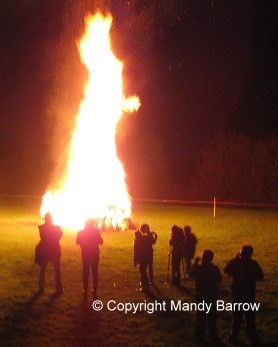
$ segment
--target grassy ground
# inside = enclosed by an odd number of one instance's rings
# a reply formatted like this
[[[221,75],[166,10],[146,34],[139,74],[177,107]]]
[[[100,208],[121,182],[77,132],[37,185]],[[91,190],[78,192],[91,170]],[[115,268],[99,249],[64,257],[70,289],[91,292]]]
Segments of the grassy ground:
[[[90,306],[90,302],[84,303],[82,299],[81,268],[80,250],[75,244],[75,233],[65,231],[62,240],[62,271],[65,293],[59,298],[53,298],[53,278],[52,269],[48,269],[47,290],[41,297],[36,298],[38,268],[34,263],[34,248],[38,240],[37,224],[41,222],[37,214],[38,202],[1,199],[0,204],[0,313],[1,327],[0,345],[19,346],[182,346],[194,346],[192,339],[194,331],[194,313],[161,312],[150,315],[145,313],[129,314],[108,311],[94,312]],[[269,346],[275,346],[278,341],[277,312],[277,235],[278,211],[231,209],[223,208],[218,210],[216,221],[212,217],[212,208],[202,208],[145,204],[137,204],[134,209],[133,220],[137,223],[147,222],[159,235],[155,250],[155,279],[158,289],[153,292],[153,296],[159,299],[181,299],[185,301],[194,301],[194,284],[190,280],[186,282],[187,291],[182,291],[165,282],[166,276],[169,231],[172,224],[190,224],[198,237],[198,255],[205,247],[215,250],[215,263],[222,269],[227,261],[237,252],[243,243],[251,243],[255,249],[254,258],[260,262],[265,272],[266,280],[258,286],[257,300],[263,304],[257,319],[258,329],[263,341]],[[101,250],[100,279],[99,297],[104,303],[111,299],[123,302],[137,302],[152,299],[139,292],[138,271],[133,268],[133,231],[103,233],[104,243]],[[224,340],[228,335],[231,319],[230,312],[219,313],[219,325],[220,335]],[[230,299],[230,280],[223,274],[220,296],[226,300]],[[242,331],[241,338],[242,346],[249,346]]]

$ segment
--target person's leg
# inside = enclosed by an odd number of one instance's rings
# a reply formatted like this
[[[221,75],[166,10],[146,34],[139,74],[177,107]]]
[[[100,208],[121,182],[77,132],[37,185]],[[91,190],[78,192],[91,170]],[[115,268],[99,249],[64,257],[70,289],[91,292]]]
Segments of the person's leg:
[[[217,319],[216,302],[214,301],[213,300],[212,305],[210,312],[207,315],[207,324],[208,330],[211,340],[217,342],[218,340],[217,323]]]
[[[149,282],[146,272],[147,268],[147,264],[145,261],[144,263],[140,263],[139,268],[139,269],[141,276],[141,282],[142,288],[143,290],[147,290]]]
[[[242,318],[242,312],[240,311],[233,311],[233,312],[232,331],[230,337],[230,342],[233,343],[237,343],[240,331],[240,327]]]
[[[180,271],[181,261],[182,257],[179,255],[177,255],[176,260],[176,274],[177,284],[180,284],[180,279],[181,275]]]
[[[87,256],[82,254],[82,260],[83,270],[82,274],[83,284],[83,290],[84,296],[87,296],[88,288],[88,282],[90,266],[90,257]]]
[[[172,251],[171,263],[172,267],[172,283],[175,283],[176,281],[176,274],[177,276],[176,271],[176,255],[174,251]]]
[[[39,279],[38,284],[38,288],[39,292],[43,292],[44,291],[45,283],[45,276],[47,265],[47,261],[45,261],[41,263],[40,268]]]
[[[246,328],[246,334],[249,339],[255,344],[258,343],[258,340],[256,328],[255,313],[252,311],[247,311],[245,312]]]
[[[151,284],[153,284],[153,261],[152,258],[148,264],[149,272],[150,285]]]
[[[172,256],[172,283],[175,284],[179,284],[180,282],[180,258],[179,254],[175,251],[173,251]]]
[[[191,259],[189,258],[185,258],[186,266],[186,270],[188,274],[189,274],[189,273],[191,270]]]
[[[93,286],[93,295],[96,295],[98,286],[98,270],[99,260],[99,256],[97,253],[92,259],[91,265],[92,267]]]
[[[57,292],[62,292],[63,290],[63,288],[61,278],[60,260],[60,257],[58,257],[53,260],[53,264],[55,276],[55,287]]]

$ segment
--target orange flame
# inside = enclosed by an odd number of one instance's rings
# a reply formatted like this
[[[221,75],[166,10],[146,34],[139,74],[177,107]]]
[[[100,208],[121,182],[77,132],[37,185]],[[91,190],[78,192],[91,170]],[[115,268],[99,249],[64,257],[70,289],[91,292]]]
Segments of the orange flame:
[[[87,219],[92,218],[109,220],[113,227],[120,226],[124,220],[131,216],[131,202],[126,188],[124,168],[117,156],[115,143],[116,127],[123,113],[127,111],[134,111],[140,107],[140,102],[137,96],[126,98],[123,92],[123,80],[122,76],[123,64],[114,56],[111,46],[109,34],[112,22],[112,15],[104,16],[99,13],[86,18],[86,31],[79,44],[80,56],[88,71],[89,77],[84,93],[84,97],[80,105],[76,126],[72,136],[65,180],[56,192],[47,191],[43,197],[40,213],[43,217],[48,211],[52,214],[54,223],[71,228],[82,228]]]

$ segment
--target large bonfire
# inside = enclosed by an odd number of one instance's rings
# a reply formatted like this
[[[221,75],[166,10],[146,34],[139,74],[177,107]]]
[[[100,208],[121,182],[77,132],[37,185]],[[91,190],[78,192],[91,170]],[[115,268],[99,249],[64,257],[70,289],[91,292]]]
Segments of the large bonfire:
[[[126,186],[124,169],[117,155],[115,139],[117,124],[124,112],[130,112],[139,108],[140,104],[138,97],[126,98],[123,92],[123,79],[122,75],[123,65],[113,54],[109,34],[112,22],[112,16],[104,16],[99,13],[86,18],[86,31],[79,44],[80,56],[88,71],[88,80],[84,90],[84,97],[80,105],[75,128],[73,132],[69,150],[66,174],[58,190],[46,192],[43,198],[40,212],[43,217],[48,211],[52,214],[54,223],[71,228],[81,228],[89,218],[98,219],[102,225],[120,229],[131,214],[131,203]]]

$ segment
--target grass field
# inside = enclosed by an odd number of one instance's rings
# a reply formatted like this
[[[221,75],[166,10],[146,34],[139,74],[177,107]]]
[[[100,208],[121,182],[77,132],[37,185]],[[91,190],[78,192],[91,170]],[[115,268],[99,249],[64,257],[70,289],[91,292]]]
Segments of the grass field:
[[[34,248],[38,241],[38,232],[37,225],[41,222],[37,214],[39,201],[2,199],[0,213],[0,315],[1,325],[0,346],[149,346],[194,346],[192,339],[194,331],[194,313],[162,312],[151,315],[141,312],[134,315],[108,311],[94,312],[90,306],[90,301],[84,303],[82,299],[81,266],[80,250],[75,243],[76,233],[65,231],[62,240],[62,273],[65,293],[57,299],[53,297],[53,280],[52,269],[48,269],[47,290],[43,295],[36,299],[38,267],[34,263]],[[133,220],[138,224],[146,221],[158,234],[158,240],[155,246],[154,260],[155,279],[158,289],[153,292],[153,296],[159,299],[181,299],[185,301],[194,301],[194,282],[187,281],[185,290],[177,289],[166,282],[168,243],[170,228],[173,223],[180,225],[190,224],[199,240],[197,251],[199,255],[204,248],[211,248],[215,253],[215,262],[222,270],[225,264],[239,249],[243,243],[253,244],[255,251],[254,258],[259,261],[265,272],[265,281],[258,285],[257,301],[262,302],[262,307],[257,316],[257,326],[263,342],[268,346],[274,346],[278,344],[277,295],[278,284],[277,267],[277,237],[278,211],[218,208],[217,219],[213,220],[211,208],[155,205],[151,204],[137,204],[134,208]],[[100,280],[99,297],[104,303],[111,299],[121,302],[136,302],[153,299],[140,292],[138,270],[133,268],[133,231],[103,233],[104,243],[101,249]],[[219,314],[219,335],[225,340],[229,332],[231,313],[226,312]],[[220,297],[230,302],[230,280],[223,274]],[[242,346],[249,346],[242,330],[241,336]]]

